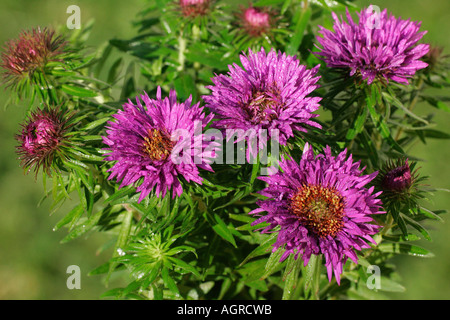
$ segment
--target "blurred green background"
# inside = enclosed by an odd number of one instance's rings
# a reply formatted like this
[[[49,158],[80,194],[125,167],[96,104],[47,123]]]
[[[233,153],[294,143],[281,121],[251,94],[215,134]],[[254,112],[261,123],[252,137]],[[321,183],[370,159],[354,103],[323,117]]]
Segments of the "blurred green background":
[[[97,299],[106,289],[100,277],[86,275],[93,269],[108,260],[111,252],[99,252],[99,248],[109,240],[108,234],[91,233],[86,237],[61,245],[60,241],[66,234],[66,230],[52,231],[55,224],[63,216],[65,207],[50,216],[50,201],[45,201],[40,207],[36,207],[44,192],[42,180],[35,181],[33,175],[24,175],[16,159],[14,134],[18,132],[20,123],[24,119],[25,110],[24,106],[11,106],[0,112],[0,299]],[[69,5],[78,5],[81,10],[81,24],[95,18],[95,24],[88,44],[95,47],[114,37],[125,38],[133,36],[135,32],[131,24],[137,13],[145,6],[145,0],[129,0],[125,1],[109,0],[84,1],[64,0],[1,0],[0,5],[0,20],[2,24],[0,31],[0,40],[2,44],[9,39],[17,37],[21,30],[39,26],[52,26],[65,25],[68,17],[66,10]],[[427,259],[405,256],[394,259],[393,263],[397,264],[407,290],[403,293],[389,294],[393,299],[450,299],[450,223],[427,223],[433,240],[419,243],[435,254],[434,258]],[[363,6],[374,4],[391,12],[398,17],[422,20],[422,30],[429,30],[424,39],[428,43],[441,45],[446,48],[445,52],[450,54],[450,40],[447,33],[450,28],[450,0],[417,1],[369,1],[361,0],[356,2]],[[430,182],[434,187],[450,188],[450,167],[447,167],[450,156],[448,140],[433,140],[426,145],[420,144],[414,146],[412,153],[425,160],[421,165],[421,173],[430,176]],[[81,270],[81,290],[69,290],[66,285],[68,265],[77,264]],[[450,201],[448,193],[437,193],[433,199],[433,204],[427,207],[434,209],[450,209]],[[449,114],[435,109],[436,120],[443,131],[448,132]],[[0,106],[6,101],[8,92],[0,88]],[[418,108],[418,114],[430,113],[430,108],[421,104]],[[114,279],[109,287],[114,287],[114,281],[120,284],[120,279]],[[443,216],[446,221],[450,219],[448,214]]]

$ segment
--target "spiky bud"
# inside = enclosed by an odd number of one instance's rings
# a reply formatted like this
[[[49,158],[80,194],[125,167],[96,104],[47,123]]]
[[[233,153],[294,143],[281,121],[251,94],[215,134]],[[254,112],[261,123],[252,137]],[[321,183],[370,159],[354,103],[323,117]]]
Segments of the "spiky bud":
[[[6,43],[2,56],[2,60],[1,65],[4,70],[3,75],[3,81],[9,86],[19,83],[23,79],[28,76],[31,80],[36,70],[44,69],[48,62],[61,60],[59,57],[64,51],[66,43],[61,36],[56,36],[53,30],[46,28],[42,29],[38,27],[29,31],[23,31],[17,39],[13,39]]]
[[[43,107],[31,112],[27,120],[21,125],[22,129],[20,133],[15,136],[19,144],[16,148],[21,161],[21,165],[28,173],[33,167],[36,175],[41,167],[47,174],[51,175],[51,170],[56,158],[63,156],[63,152],[62,148],[68,145],[68,140],[66,134],[71,125],[69,123],[71,116],[68,111],[62,111],[60,107]]]

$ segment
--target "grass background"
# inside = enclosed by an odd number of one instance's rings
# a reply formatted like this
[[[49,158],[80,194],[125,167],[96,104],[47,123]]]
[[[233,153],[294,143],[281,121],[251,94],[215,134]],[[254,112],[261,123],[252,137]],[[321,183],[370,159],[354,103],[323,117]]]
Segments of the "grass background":
[[[100,277],[88,277],[87,273],[108,259],[110,252],[99,252],[98,248],[108,241],[108,234],[93,233],[86,237],[64,244],[58,243],[66,234],[65,229],[55,232],[51,230],[64,213],[64,208],[49,216],[50,201],[46,201],[40,207],[36,207],[44,192],[41,180],[35,181],[32,175],[24,175],[16,159],[14,134],[18,132],[18,124],[23,121],[25,108],[18,106],[11,106],[4,110],[0,110],[0,299],[97,299],[106,289]],[[146,0],[117,1],[113,0],[79,1],[43,0],[36,1],[16,0],[1,0],[0,5],[0,19],[3,23],[0,32],[0,43],[17,36],[21,30],[39,26],[50,26],[65,25],[67,18],[66,7],[75,4],[81,8],[81,23],[85,23],[91,19],[96,21],[88,44],[96,46],[114,37],[125,38],[135,34],[131,22],[144,5]],[[450,223],[427,223],[431,230],[432,242],[423,241],[419,243],[436,254],[434,258],[426,259],[404,256],[395,259],[393,263],[397,264],[407,292],[389,295],[395,299],[450,299]],[[422,30],[429,30],[424,39],[428,43],[441,45],[447,48],[445,52],[450,53],[450,40],[448,34],[450,27],[450,0],[421,1],[417,0],[381,1],[369,1],[361,0],[355,2],[364,6],[371,4],[378,5],[381,9],[386,8],[396,16],[422,21]],[[429,175],[431,184],[436,187],[449,188],[450,168],[447,161],[450,157],[448,141],[433,140],[426,145],[416,144],[411,152],[425,160],[421,165],[422,174]],[[67,267],[74,264],[81,268],[81,290],[70,290],[66,288]],[[432,209],[450,209],[449,194],[439,193],[433,199]],[[436,120],[441,128],[448,133],[449,114],[436,110]],[[419,115],[433,111],[427,106],[419,105],[416,110]],[[0,88],[0,107],[6,101],[8,93]],[[449,220],[448,213],[443,219]]]

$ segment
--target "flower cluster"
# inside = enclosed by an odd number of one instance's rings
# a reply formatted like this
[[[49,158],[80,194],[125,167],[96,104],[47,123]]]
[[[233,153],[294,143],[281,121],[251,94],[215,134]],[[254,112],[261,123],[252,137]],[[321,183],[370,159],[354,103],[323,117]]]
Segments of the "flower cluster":
[[[308,5],[288,1],[279,9],[249,4],[238,12],[238,30],[228,25],[225,18],[209,23],[228,7],[210,0],[178,0],[171,3],[178,11],[162,9],[159,30],[154,15],[142,23],[143,30],[150,25],[151,32],[129,41],[110,41],[112,45],[142,60],[141,79],[137,80],[127,73],[119,98],[136,96],[114,104],[114,87],[97,78],[110,52],[106,49],[95,70],[90,69],[92,56],[73,64],[64,40],[49,29],[35,29],[8,43],[2,58],[5,83],[31,85],[31,99],[42,99],[45,106],[31,110],[18,135],[17,152],[25,170],[53,174],[53,198],[62,199],[76,190],[81,202],[57,226],[68,225],[74,238],[96,225],[107,231],[121,223],[114,259],[108,264],[110,274],[120,264],[127,265],[136,281],[120,292],[148,291],[148,296],[164,298],[167,287],[178,299],[181,295],[176,282],[205,288],[202,268],[213,260],[210,253],[214,251],[228,263],[245,260],[241,265],[211,268],[208,272],[224,275],[229,269],[249,287],[258,279],[264,281],[286,264],[282,279],[283,297],[289,297],[297,283],[295,274],[310,272],[323,257],[325,271],[320,275],[330,290],[358,289],[356,281],[340,285],[353,276],[345,271],[361,262],[361,252],[382,252],[373,261],[384,255],[379,242],[408,238],[408,224],[423,235],[429,236],[413,215],[437,216],[417,203],[422,196],[414,158],[403,151],[416,137],[424,141],[428,136],[448,137],[429,127],[430,121],[414,114],[412,108],[418,99],[433,101],[438,109],[446,109],[435,98],[421,94],[422,87],[433,81],[430,71],[419,72],[428,66],[436,72],[442,68],[442,52],[419,42],[425,33],[419,31],[421,23],[396,18],[385,11],[377,13],[370,7],[359,12],[357,23],[346,9],[347,22],[333,13],[333,30],[318,26],[321,36],[313,35],[310,18],[315,14]],[[270,147],[281,146],[281,154],[270,151],[272,170],[259,174]],[[123,76],[117,69],[124,60],[120,57],[107,73],[108,81]],[[225,242],[243,250],[229,259],[229,250],[217,250]],[[258,261],[246,262],[270,252],[269,264]],[[278,20],[286,22],[289,15],[291,26],[285,30],[275,24]],[[235,163],[234,146],[245,164]],[[224,166],[219,156],[226,153],[229,166]],[[223,299],[228,284],[224,282],[223,289],[216,290]],[[177,27],[174,17],[182,17],[182,23]],[[307,299],[309,284],[305,283],[303,290]],[[187,294],[198,295],[201,290],[190,290]],[[406,87],[413,80],[422,85]],[[43,79],[41,85],[27,79]],[[392,253],[398,249],[392,245],[386,252]],[[288,8],[299,11],[287,14]]]

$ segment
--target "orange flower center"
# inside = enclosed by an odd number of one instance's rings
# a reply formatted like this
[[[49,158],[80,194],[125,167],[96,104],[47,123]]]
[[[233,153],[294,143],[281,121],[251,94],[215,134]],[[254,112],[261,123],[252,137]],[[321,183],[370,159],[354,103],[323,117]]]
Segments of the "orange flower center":
[[[175,142],[171,141],[171,140],[169,135],[157,129],[153,129],[148,131],[148,136],[144,138],[143,151],[149,156],[151,160],[156,161],[162,161],[166,160],[171,153]]]
[[[323,238],[329,235],[334,237],[343,227],[344,199],[335,188],[329,188],[318,185],[303,185],[290,199],[290,211],[299,218],[303,226],[316,235]]]

